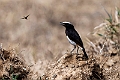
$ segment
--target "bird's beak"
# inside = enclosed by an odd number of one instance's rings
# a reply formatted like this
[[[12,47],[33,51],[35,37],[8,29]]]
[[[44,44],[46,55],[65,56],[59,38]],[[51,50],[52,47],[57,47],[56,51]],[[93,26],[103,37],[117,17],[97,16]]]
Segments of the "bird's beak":
[[[63,26],[65,25],[61,22],[60,21],[60,25],[64,25]]]

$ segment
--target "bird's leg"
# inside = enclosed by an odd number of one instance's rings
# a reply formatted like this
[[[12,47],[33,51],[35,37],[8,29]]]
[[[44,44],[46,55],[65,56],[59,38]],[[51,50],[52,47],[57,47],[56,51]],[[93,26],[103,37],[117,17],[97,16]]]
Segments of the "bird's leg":
[[[79,46],[77,46],[77,53],[78,55]]]
[[[71,52],[72,53],[76,47],[75,45],[73,49]]]

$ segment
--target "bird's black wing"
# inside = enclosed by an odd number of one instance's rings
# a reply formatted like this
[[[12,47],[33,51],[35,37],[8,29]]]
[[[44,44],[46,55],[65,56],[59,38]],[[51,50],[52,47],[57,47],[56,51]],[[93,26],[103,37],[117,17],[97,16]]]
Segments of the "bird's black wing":
[[[30,14],[26,16],[27,18]]]
[[[65,32],[68,37],[77,44],[81,47],[84,48],[83,45],[83,43],[79,35],[75,29],[68,29],[70,30],[66,30]]]

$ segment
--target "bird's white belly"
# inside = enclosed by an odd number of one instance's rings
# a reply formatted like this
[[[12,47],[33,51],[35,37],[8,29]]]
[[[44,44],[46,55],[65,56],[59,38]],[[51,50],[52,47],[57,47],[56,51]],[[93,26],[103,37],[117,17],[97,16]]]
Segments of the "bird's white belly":
[[[70,40],[68,36],[66,36],[68,40],[72,45],[76,45],[76,43],[74,41]]]

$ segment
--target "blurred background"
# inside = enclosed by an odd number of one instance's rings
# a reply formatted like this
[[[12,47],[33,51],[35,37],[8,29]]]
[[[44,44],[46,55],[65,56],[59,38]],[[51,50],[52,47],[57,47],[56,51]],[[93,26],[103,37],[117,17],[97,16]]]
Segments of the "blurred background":
[[[105,18],[109,18],[104,10],[104,7],[109,13],[110,13],[114,12],[115,8],[115,6],[120,7],[120,0],[88,0],[38,0],[0,0],[0,41],[5,49],[15,49],[15,52],[19,55],[25,60],[27,64],[31,64],[35,63],[39,60],[44,61],[50,61],[57,60],[63,55],[68,52],[70,52],[73,47],[74,46],[70,45],[66,37],[65,36],[65,28],[60,25],[59,26],[59,22],[64,21],[68,21],[72,23],[74,23],[73,24],[80,35],[84,43],[85,48],[88,46],[87,42],[86,37],[92,41],[96,40],[90,35],[88,35],[88,33],[92,32],[95,26],[97,26],[105,20]],[[29,13],[30,15],[28,18],[28,20],[22,19],[21,18],[28,15]]]

